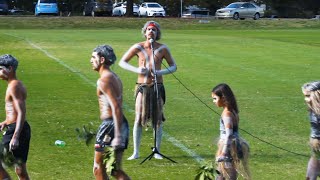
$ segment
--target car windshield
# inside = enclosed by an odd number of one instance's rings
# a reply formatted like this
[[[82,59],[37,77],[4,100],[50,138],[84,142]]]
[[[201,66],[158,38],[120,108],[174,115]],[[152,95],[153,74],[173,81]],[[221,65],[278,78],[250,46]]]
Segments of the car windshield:
[[[229,4],[226,8],[237,8],[241,7],[242,4],[232,3],[233,4]]]
[[[40,3],[57,3],[57,0],[40,0]]]
[[[148,7],[159,8],[161,6],[158,4],[147,4]]]

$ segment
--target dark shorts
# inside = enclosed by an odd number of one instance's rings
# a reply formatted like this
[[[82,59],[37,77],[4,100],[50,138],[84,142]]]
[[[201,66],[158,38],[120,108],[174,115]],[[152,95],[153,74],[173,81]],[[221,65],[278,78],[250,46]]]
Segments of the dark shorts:
[[[27,121],[26,120],[24,124],[19,139],[19,145],[17,149],[13,150],[13,154],[16,159],[16,160],[20,160],[25,163],[27,162],[28,155],[29,149],[30,140],[31,136],[31,129]],[[3,136],[2,142],[4,146],[4,147],[9,148],[9,144],[14,134],[16,127],[16,123],[15,123],[7,125],[7,130],[6,130]]]
[[[104,120],[103,121],[99,127],[96,137],[95,150],[99,152],[103,152],[104,151],[104,147],[108,147],[107,146],[111,147],[111,143],[114,138],[114,124],[113,119],[109,118]],[[122,140],[121,142],[120,149],[127,149],[129,136],[129,128],[127,120],[123,115],[123,121],[121,129]]]

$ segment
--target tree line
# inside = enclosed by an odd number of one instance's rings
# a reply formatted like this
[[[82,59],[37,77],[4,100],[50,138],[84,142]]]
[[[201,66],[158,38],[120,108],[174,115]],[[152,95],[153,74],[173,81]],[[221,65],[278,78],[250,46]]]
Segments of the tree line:
[[[308,18],[320,13],[320,0],[250,0],[254,2],[259,5],[263,4],[266,5],[266,16],[275,15],[279,17],[286,17],[290,18],[294,17],[301,18]],[[127,8],[127,12],[132,12],[132,7],[133,3],[140,4],[143,2],[157,2],[162,5],[165,9],[168,16],[179,17],[181,13],[181,0],[127,0],[128,5]],[[211,15],[214,15],[215,11],[220,8],[224,7],[233,2],[243,0],[182,0],[183,10],[187,7],[193,5],[203,8],[209,9]],[[26,11],[33,12],[36,0],[9,0],[9,5],[12,9],[14,7],[22,9]],[[75,14],[80,14],[83,10],[83,5],[86,0],[56,0],[60,3],[64,2],[70,4],[71,11]],[[132,13],[128,13],[127,16],[132,16]],[[113,4],[116,1],[116,0],[113,0]],[[99,0],[102,1],[107,1],[105,0]],[[117,0],[119,2],[122,0]]]

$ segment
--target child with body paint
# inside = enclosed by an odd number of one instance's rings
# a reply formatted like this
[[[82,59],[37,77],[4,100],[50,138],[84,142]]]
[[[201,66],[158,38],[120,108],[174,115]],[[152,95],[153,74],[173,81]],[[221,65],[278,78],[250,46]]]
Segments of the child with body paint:
[[[320,81],[312,81],[314,82],[309,82],[304,84],[302,87],[302,92],[304,96],[305,103],[307,104],[309,112],[309,117],[311,126],[310,141],[310,146],[312,151],[312,155],[308,163],[306,178],[306,180],[316,180],[317,178],[320,174]]]
[[[218,168],[219,175],[217,179],[219,180],[228,179],[233,180],[237,179],[239,173],[244,179],[250,179],[249,166],[248,168],[249,146],[244,139],[240,138],[238,130],[239,130],[239,112],[236,99],[230,87],[226,84],[220,84],[213,88],[211,96],[212,96],[213,102],[217,107],[223,108],[220,120],[220,138],[218,142],[218,149],[216,155],[216,160]]]
[[[159,24],[154,21],[147,21],[142,29],[142,33],[146,40],[142,42],[133,45],[124,55],[118,64],[123,68],[138,74],[138,78],[136,84],[135,101],[135,120],[133,130],[133,136],[134,152],[127,160],[131,160],[139,158],[139,151],[142,132],[142,127],[146,127],[151,117],[153,119],[153,127],[157,126],[156,137],[156,147],[159,153],[162,136],[163,121],[165,120],[163,112],[163,107],[165,103],[165,89],[163,83],[163,75],[169,74],[175,72],[177,68],[176,64],[167,46],[158,42],[161,37],[161,29]],[[128,63],[135,57],[137,57],[138,63],[138,68]],[[168,64],[168,68],[162,69],[161,68],[164,58]],[[155,152],[154,157],[158,160],[164,158],[159,154]],[[158,103],[157,109],[153,109],[154,103]],[[153,118],[153,113],[156,113],[157,118]],[[155,86],[158,89],[156,94],[154,90]],[[156,100],[153,99],[157,96]]]

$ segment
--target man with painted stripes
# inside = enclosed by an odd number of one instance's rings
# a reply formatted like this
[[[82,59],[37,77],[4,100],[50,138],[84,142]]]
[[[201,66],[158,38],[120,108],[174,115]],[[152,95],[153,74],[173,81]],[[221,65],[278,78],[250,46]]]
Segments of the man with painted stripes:
[[[99,73],[100,77],[97,82],[97,93],[99,104],[101,124],[96,135],[94,164],[93,171],[96,179],[109,179],[106,172],[106,163],[104,160],[105,147],[112,147],[115,152],[115,160],[116,164],[114,169],[111,171],[111,175],[118,179],[123,179],[125,180],[130,179],[127,174],[123,171],[121,166],[123,153],[126,148],[127,150],[129,131],[128,123],[122,111],[122,83],[119,77],[115,73],[110,70],[110,66],[116,61],[116,57],[111,46],[107,45],[99,45],[94,49],[90,60],[93,69]]]
[[[161,32],[160,25],[154,21],[147,21],[142,29],[142,33],[145,38],[145,41],[134,44],[124,55],[118,64],[123,68],[138,74],[138,78],[136,84],[136,88],[135,95],[136,99],[135,106],[135,120],[133,130],[133,136],[134,152],[127,160],[131,160],[139,158],[139,150],[142,132],[142,128],[148,125],[153,111],[157,111],[158,117],[152,122],[156,122],[156,147],[160,153],[160,147],[162,136],[163,121],[166,121],[163,112],[163,107],[165,103],[165,89],[163,83],[163,75],[169,74],[175,72],[177,68],[176,64],[167,46],[158,42],[161,37]],[[135,57],[138,57],[138,67],[134,66],[128,63]],[[162,69],[161,68],[164,59],[169,66]],[[161,155],[157,153],[153,156],[157,159],[163,159]],[[152,107],[152,103],[158,103],[158,108],[154,109]],[[157,95],[157,102],[153,102],[153,97]],[[157,93],[155,93],[154,88],[155,84],[157,89]],[[155,127],[154,123],[152,127]]]

